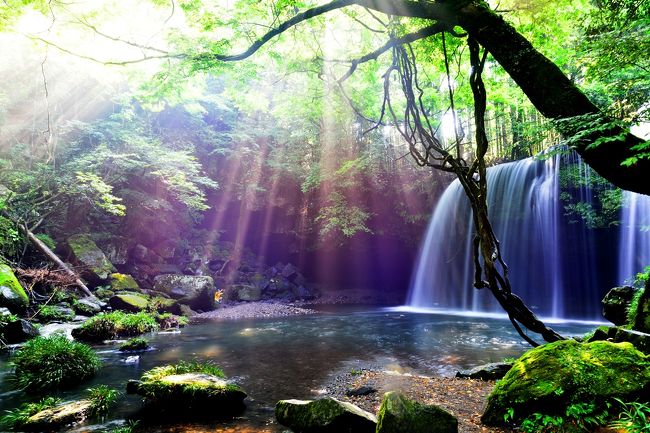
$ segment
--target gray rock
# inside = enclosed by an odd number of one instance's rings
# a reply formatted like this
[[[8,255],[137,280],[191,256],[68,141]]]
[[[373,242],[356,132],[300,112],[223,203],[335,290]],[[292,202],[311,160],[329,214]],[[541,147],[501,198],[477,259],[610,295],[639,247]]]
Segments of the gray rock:
[[[39,335],[38,330],[29,322],[19,318],[18,320],[9,322],[0,327],[0,333],[4,342],[8,344],[15,344],[24,342]]]
[[[363,396],[375,393],[378,391],[374,388],[369,386],[362,386],[360,387],[346,390],[345,395],[349,397],[354,396]]]
[[[311,401],[307,400],[282,400],[277,403],[275,409],[275,415],[278,422],[298,433],[375,433],[377,419],[373,414],[369,413],[350,403],[340,401],[330,397],[325,398]]]
[[[603,317],[618,326],[627,325],[630,305],[635,295],[639,294],[640,289],[628,286],[614,287],[606,294],[602,301],[603,307]]]
[[[456,377],[461,378],[477,379],[487,381],[502,379],[512,367],[512,363],[501,363],[491,363],[483,365],[467,370],[460,371],[456,373]]]
[[[262,295],[262,289],[259,287],[247,285],[241,285],[237,287],[237,296],[238,300],[243,301],[257,301],[261,299]]]
[[[458,421],[455,417],[443,409],[433,405],[424,405],[408,399],[399,393],[389,392],[385,396],[381,406],[379,410],[376,433],[458,433]]]
[[[87,315],[91,315],[98,314],[102,309],[105,303],[92,298],[87,297],[76,300],[78,301],[73,305],[74,309],[78,314]]]
[[[192,309],[197,310],[209,311],[215,308],[215,297],[216,289],[212,278],[208,276],[195,276],[172,274],[157,275],[154,280],[154,290],[160,291],[169,295],[180,303],[190,306]]]
[[[59,405],[52,408],[41,411],[29,417],[25,423],[21,428],[28,431],[40,432],[47,431],[59,431],[61,427],[73,423],[83,421],[91,410],[92,404],[91,400],[80,400]]]

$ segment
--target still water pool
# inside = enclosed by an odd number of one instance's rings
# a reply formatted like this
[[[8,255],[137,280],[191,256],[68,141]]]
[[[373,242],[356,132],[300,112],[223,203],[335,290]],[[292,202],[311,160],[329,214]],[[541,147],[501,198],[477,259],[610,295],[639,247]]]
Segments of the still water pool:
[[[153,349],[139,354],[137,361],[118,351],[116,345],[96,346],[97,350],[105,365],[94,379],[60,395],[64,399],[77,398],[89,387],[104,384],[123,390],[127,379],[138,379],[142,372],[156,366],[181,360],[209,360],[221,366],[229,377],[241,385],[248,392],[247,409],[237,420],[215,424],[172,425],[146,427],[145,432],[280,432],[284,430],[274,422],[273,410],[275,402],[282,398],[315,398],[336,375],[356,369],[370,367],[429,375],[453,375],[457,370],[520,355],[527,347],[506,319],[438,313],[422,313],[385,309],[347,308],[309,316],[299,316],[277,319],[256,319],[205,323],[188,326],[178,333],[156,333],[148,336]],[[134,415],[141,406],[138,397],[124,395],[103,425],[82,425],[75,432],[98,431],[117,424]],[[11,390],[8,354],[0,354],[0,411],[13,408],[30,398],[22,393]],[[581,335],[594,327],[588,323],[554,323],[555,329],[566,335]]]

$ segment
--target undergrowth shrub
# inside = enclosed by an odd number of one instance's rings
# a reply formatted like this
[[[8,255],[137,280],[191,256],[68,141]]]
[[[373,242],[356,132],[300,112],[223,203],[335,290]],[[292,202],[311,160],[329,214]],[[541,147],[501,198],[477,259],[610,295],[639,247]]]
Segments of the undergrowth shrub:
[[[101,313],[85,321],[80,328],[73,330],[73,336],[78,339],[88,341],[100,341],[114,339],[118,337],[124,337],[135,336],[159,329],[159,326],[155,318],[150,314],[145,312],[133,313],[127,313],[120,311],[115,311],[110,313]]]

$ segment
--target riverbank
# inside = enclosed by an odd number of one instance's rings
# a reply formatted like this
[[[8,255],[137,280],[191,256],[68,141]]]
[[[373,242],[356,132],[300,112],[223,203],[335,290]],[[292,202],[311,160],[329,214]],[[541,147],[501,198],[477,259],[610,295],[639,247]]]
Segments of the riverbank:
[[[480,419],[485,407],[487,397],[494,387],[494,382],[446,377],[431,377],[383,371],[361,370],[339,376],[327,388],[328,394],[334,397],[354,404],[371,413],[377,413],[385,393],[391,391],[398,391],[413,400],[426,404],[432,404],[442,407],[458,418],[458,433],[510,433],[514,430],[503,428],[487,427],[481,424]],[[354,396],[346,395],[350,390],[363,391],[375,390],[365,395],[358,395]]]
[[[230,320],[268,318],[275,318],[299,315],[317,314],[315,310],[288,303],[282,303],[259,301],[253,302],[225,304],[220,308],[207,312],[196,315],[191,318],[191,322],[197,322],[217,320]]]

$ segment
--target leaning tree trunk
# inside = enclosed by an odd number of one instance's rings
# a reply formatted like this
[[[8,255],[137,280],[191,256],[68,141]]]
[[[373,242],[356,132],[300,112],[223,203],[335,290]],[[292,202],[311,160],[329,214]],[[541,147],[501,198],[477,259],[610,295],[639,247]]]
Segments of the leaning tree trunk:
[[[485,2],[473,1],[458,10],[456,17],[457,23],[490,52],[528,97],[532,103],[544,116],[554,119],[560,119],[589,114],[599,113],[599,109],[585,96],[557,66],[533,47],[531,43],[520,34],[500,16],[490,9]],[[647,182],[647,175],[650,171],[650,159],[641,159],[632,167],[622,167],[621,163],[636,153],[630,148],[644,141],[632,134],[619,128],[614,128],[601,133],[592,135],[576,145],[576,149],[586,163],[603,177],[621,188],[645,194],[650,194],[650,182]],[[604,142],[593,148],[588,148],[595,140],[606,135],[612,138],[620,135],[620,139]],[[581,131],[569,129],[566,133],[575,133]]]

